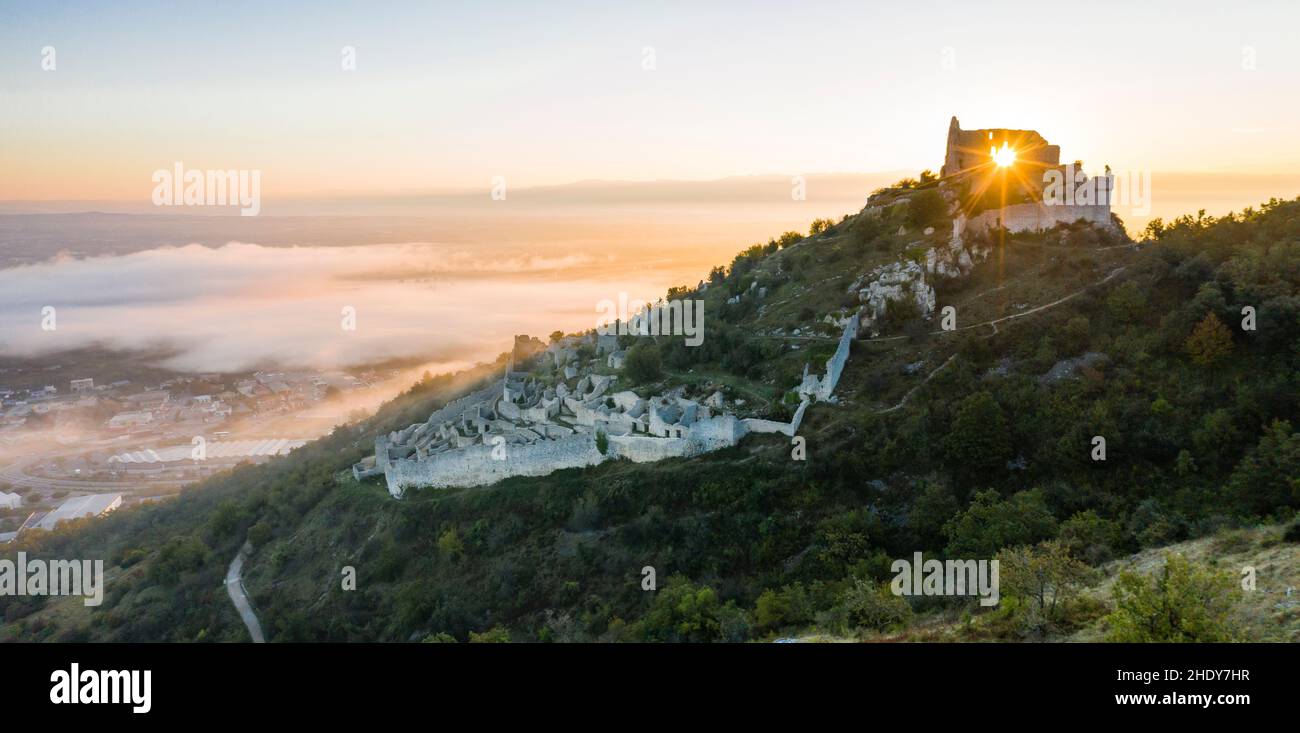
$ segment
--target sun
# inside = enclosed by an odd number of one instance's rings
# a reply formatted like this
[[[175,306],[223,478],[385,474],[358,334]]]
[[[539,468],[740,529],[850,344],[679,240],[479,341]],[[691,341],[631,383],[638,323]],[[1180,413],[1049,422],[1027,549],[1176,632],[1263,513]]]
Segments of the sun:
[[[1000,149],[994,147],[990,149],[990,154],[993,161],[998,167],[1003,168],[1009,167],[1015,162],[1016,156],[1015,150],[1008,147],[1005,141]]]

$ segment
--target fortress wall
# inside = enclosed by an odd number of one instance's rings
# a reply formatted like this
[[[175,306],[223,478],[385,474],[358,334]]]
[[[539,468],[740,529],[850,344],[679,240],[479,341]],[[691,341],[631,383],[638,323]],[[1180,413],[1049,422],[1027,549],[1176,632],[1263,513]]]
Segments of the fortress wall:
[[[809,404],[809,400],[806,399],[801,401],[800,405],[796,410],[791,423],[791,432],[789,433],[792,437],[796,433],[802,421],[805,412]]]
[[[845,365],[849,355],[851,341],[859,326],[858,314],[854,314],[845,328],[835,353],[827,362],[827,375],[821,382],[818,397],[822,399],[827,399],[831,396]]]
[[[406,460],[393,461],[385,473],[390,494],[399,498],[408,486],[428,486],[439,488],[476,486],[490,484],[512,476],[542,476],[561,469],[596,465],[606,459],[596,447],[593,434],[575,434],[555,440],[546,440],[524,445],[506,445],[506,460],[497,460],[492,457],[493,446],[479,444],[459,450],[436,454],[422,461]]]
[[[1000,222],[1008,231],[1015,232],[1038,231],[1050,229],[1061,223],[1072,223],[1080,219],[1099,226],[1108,227],[1112,225],[1110,207],[1106,205],[1045,205],[1037,203],[1026,203],[1013,205],[998,209],[987,210],[969,220],[966,227],[969,231],[984,230],[994,227]]]

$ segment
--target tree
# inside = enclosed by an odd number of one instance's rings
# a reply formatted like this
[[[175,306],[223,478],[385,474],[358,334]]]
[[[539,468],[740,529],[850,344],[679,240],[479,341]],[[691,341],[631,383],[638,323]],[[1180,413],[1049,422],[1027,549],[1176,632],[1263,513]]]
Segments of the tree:
[[[1122,529],[1117,522],[1101,518],[1093,509],[1075,514],[1061,524],[1059,535],[1060,540],[1071,555],[1081,559],[1091,565],[1096,566],[1108,561],[1113,557],[1114,550],[1122,540]]]
[[[557,330],[552,332],[549,337],[550,342],[554,343],[559,341],[563,338],[564,334],[562,330]]]
[[[1085,316],[1077,316],[1070,319],[1066,324],[1062,334],[1062,343],[1068,354],[1077,354],[1084,351],[1088,347],[1090,334],[1090,320]]]
[[[437,542],[440,552],[450,558],[455,559],[464,553],[464,546],[455,527],[451,527],[440,535]]]
[[[908,224],[918,228],[930,226],[938,226],[946,221],[949,206],[941,193],[934,189],[927,189],[914,194],[909,198],[906,215]]]
[[[944,440],[944,447],[950,461],[957,465],[957,473],[968,475],[986,475],[1002,468],[1009,457],[1011,448],[1006,421],[998,404],[987,390],[965,397],[958,406],[951,430]]]
[[[1140,320],[1147,305],[1147,298],[1145,293],[1135,282],[1129,281],[1113,289],[1106,299],[1107,310],[1112,318],[1121,323],[1134,323]]]
[[[1185,348],[1194,363],[1203,367],[1211,367],[1223,361],[1233,350],[1232,334],[1215,313],[1210,312],[1197,325],[1185,343]]]
[[[920,491],[908,514],[908,526],[917,539],[920,547],[933,550],[941,549],[943,542],[942,527],[951,519],[960,512],[961,508],[951,490],[944,483],[930,482]]]
[[[1058,540],[1044,541],[1035,547],[1023,546],[1004,550],[997,555],[1000,565],[1000,589],[1003,596],[1020,601],[1016,606],[1021,627],[1031,633],[1046,633],[1062,621],[1063,605],[1078,589],[1089,581],[1093,575],[1089,567],[1072,556],[1068,548]]]
[[[1240,594],[1231,575],[1188,560],[1180,554],[1167,554],[1163,565],[1149,576],[1127,571],[1122,572],[1114,585],[1113,594],[1116,610],[1106,617],[1109,641],[1130,643],[1207,642],[1233,641],[1237,634],[1229,616]]]
[[[472,631],[469,634],[469,643],[509,643],[510,639],[508,630],[502,627],[498,626],[480,634]]]
[[[1300,433],[1293,432],[1290,422],[1275,420],[1267,429],[1257,445],[1249,451],[1234,470],[1228,483],[1229,492],[1244,511],[1257,515],[1265,515],[1287,506],[1300,506]]]
[[[964,558],[988,558],[1004,547],[1032,544],[1056,535],[1057,523],[1045,505],[1040,489],[1017,493],[1007,500],[1001,500],[997,492],[990,490],[977,493],[968,509],[944,525],[944,533],[948,538],[947,554],[951,557]]]
[[[665,587],[657,593],[650,609],[637,625],[638,636],[647,641],[666,642],[710,642],[718,639],[721,634],[721,605],[714,591],[706,586],[696,586],[683,576],[673,576]]]
[[[270,539],[272,535],[272,529],[270,524],[264,518],[250,527],[247,537],[248,541],[255,547],[260,547],[266,544]]]
[[[831,227],[835,223],[831,220],[826,218],[818,218],[811,223],[809,231],[809,236],[815,236],[821,234]]]
[[[644,383],[656,380],[661,376],[661,358],[658,348],[652,341],[642,340],[635,344],[628,352],[624,366],[624,372],[633,383]]]
[[[757,629],[768,631],[807,624],[813,620],[814,611],[812,602],[802,584],[796,583],[784,587],[778,591],[767,589],[757,599],[754,615],[754,624]]]
[[[903,597],[895,595],[890,589],[888,583],[877,583],[873,581],[855,578],[853,587],[846,591],[842,600],[849,621],[854,627],[883,631],[893,628],[906,627],[912,619],[912,609]]]
[[[797,232],[791,231],[787,231],[775,240],[779,248],[783,249],[803,239],[803,235]],[[828,226],[829,226],[829,220],[821,220]]]

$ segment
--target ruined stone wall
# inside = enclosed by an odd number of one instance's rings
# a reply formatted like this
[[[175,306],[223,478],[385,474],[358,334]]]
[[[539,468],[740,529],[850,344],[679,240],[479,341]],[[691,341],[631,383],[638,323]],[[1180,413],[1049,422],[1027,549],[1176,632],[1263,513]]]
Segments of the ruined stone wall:
[[[1000,128],[989,128],[970,130],[962,130],[958,120],[954,115],[951,119],[947,138],[944,163],[941,169],[941,176],[949,176],[990,163],[990,148],[1000,148],[1004,144],[1016,151],[1017,160],[1032,161],[1048,167],[1059,165],[1060,147],[1050,144],[1037,131]]]
[[[1113,226],[1108,205],[1046,205],[1039,203],[1028,203],[1007,206],[1003,208],[985,211],[967,221],[966,230],[979,231],[994,228],[1000,224],[1011,232],[1046,231],[1061,223],[1072,223],[1080,219],[1096,225],[1109,228]]]
[[[859,323],[858,315],[854,314],[846,325],[835,354],[827,362],[827,374],[821,381],[817,398],[824,400],[829,398],[833,393],[849,355],[852,340],[858,331]]]
[[[512,476],[541,476],[562,469],[597,465],[607,458],[596,447],[594,434],[575,434],[558,439],[541,441],[529,444],[504,446],[507,458],[500,460],[492,458],[493,446],[481,444],[433,455],[422,461],[406,459],[392,461],[385,474],[389,492],[395,497],[401,497],[407,487],[426,486],[438,488],[478,486],[494,483]]]

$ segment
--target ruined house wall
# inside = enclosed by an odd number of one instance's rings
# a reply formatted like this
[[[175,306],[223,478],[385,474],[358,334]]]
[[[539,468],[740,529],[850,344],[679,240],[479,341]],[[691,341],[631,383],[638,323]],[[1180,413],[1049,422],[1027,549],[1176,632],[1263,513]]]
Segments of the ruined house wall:
[[[726,414],[698,420],[691,425],[688,439],[700,446],[704,450],[714,450],[735,445],[748,432],[743,421],[730,414]]]
[[[443,407],[431,414],[426,423],[435,426],[446,421],[453,421],[460,417],[463,413],[471,407],[500,395],[501,387],[499,381],[493,380],[490,385],[448,403]]]
[[[696,455],[701,452],[700,447],[687,438],[666,438],[635,436],[612,436],[608,436],[610,454],[619,457],[624,457],[635,462],[650,462],[670,458]]]
[[[744,419],[743,422],[748,432],[759,433],[779,433],[793,437],[796,433],[802,421],[805,412],[810,402],[806,399],[801,401],[790,422],[783,422],[751,418]]]

